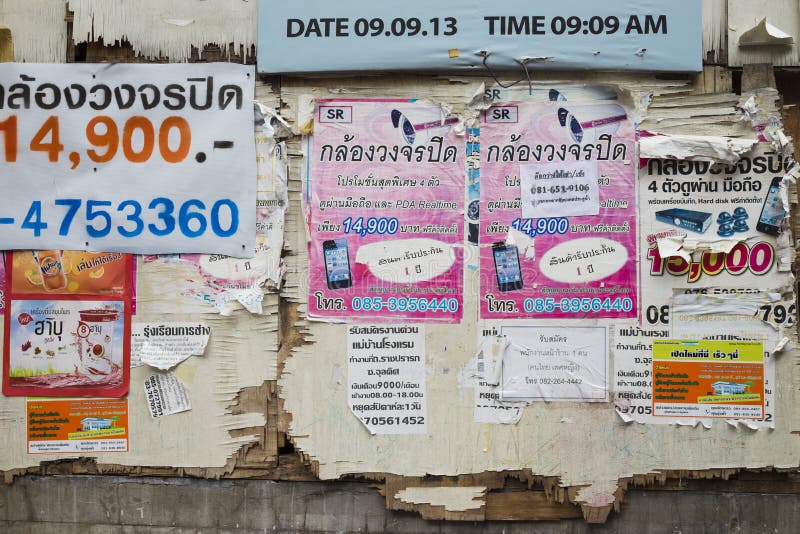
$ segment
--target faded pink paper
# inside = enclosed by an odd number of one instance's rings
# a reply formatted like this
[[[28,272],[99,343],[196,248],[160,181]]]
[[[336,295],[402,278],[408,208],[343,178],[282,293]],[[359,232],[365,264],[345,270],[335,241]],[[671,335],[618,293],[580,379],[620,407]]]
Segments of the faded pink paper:
[[[308,313],[310,317],[331,320],[393,321],[398,320],[457,322],[462,317],[464,214],[465,141],[454,133],[455,118],[443,116],[439,107],[420,102],[403,100],[319,100],[314,132],[309,141],[305,197],[310,239],[308,246],[309,260]],[[325,246],[331,256],[326,267]]]

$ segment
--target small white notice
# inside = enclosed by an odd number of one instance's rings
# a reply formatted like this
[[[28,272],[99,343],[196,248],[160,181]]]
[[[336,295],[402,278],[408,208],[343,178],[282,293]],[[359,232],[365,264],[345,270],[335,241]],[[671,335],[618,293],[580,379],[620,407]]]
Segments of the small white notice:
[[[168,373],[155,373],[148,376],[144,383],[146,399],[152,417],[157,418],[190,410],[191,406],[187,388],[172,372]]]
[[[372,434],[425,434],[427,430],[426,383],[425,358],[425,340],[424,327],[420,325],[408,326],[351,326],[348,331],[348,371],[349,407]]]
[[[608,400],[608,351],[607,332],[605,327],[502,327],[501,332],[511,342],[502,359],[501,390],[500,400],[604,402]]]
[[[131,367],[147,365],[164,370],[168,370],[193,355],[203,355],[212,329],[205,324],[196,322],[171,322],[169,323],[133,323],[131,338]]]
[[[599,214],[600,206],[597,161],[581,161],[579,162],[562,162],[526,165],[520,165],[520,176],[522,211],[522,218],[540,218],[594,215]]]

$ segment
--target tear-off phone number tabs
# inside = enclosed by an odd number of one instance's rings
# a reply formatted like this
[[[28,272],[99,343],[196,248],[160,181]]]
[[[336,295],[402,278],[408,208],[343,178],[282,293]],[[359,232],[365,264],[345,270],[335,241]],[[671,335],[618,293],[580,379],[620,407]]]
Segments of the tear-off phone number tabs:
[[[201,65],[74,65],[4,64],[0,66],[0,175],[5,191],[0,200],[0,249],[77,249],[151,253],[215,253],[243,257],[252,256],[255,234],[255,156],[253,114],[254,72],[252,67],[225,64]]]

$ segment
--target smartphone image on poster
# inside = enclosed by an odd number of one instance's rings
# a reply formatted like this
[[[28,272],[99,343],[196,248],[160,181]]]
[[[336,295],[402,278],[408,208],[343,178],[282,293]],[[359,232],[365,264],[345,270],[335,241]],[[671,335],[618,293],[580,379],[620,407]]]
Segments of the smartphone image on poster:
[[[769,235],[778,236],[782,230],[782,225],[785,213],[779,193],[782,177],[775,177],[772,181],[762,207],[756,227],[758,231]]]
[[[348,246],[346,238],[339,238],[332,240],[327,240],[323,242],[323,250],[326,272],[327,287],[331,290],[342,289],[351,287],[352,283],[352,277],[350,268]]]
[[[523,287],[523,283],[517,247],[512,245],[508,245],[502,242],[497,242],[492,245],[493,256],[498,286],[500,291],[509,291],[518,290]]]

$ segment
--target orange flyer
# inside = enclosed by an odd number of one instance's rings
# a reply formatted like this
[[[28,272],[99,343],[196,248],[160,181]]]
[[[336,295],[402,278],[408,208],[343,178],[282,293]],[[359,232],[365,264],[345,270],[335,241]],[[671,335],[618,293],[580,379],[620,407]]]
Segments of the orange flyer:
[[[123,295],[126,289],[128,263],[126,254],[111,252],[93,252],[62,250],[43,250],[39,251],[14,251],[11,264],[12,277],[11,292],[17,294],[67,295],[76,293],[98,295]]]
[[[27,450],[29,454],[102,452],[128,452],[128,398],[120,399],[94,398],[78,399],[52,399],[29,398],[27,402]]]
[[[765,357],[762,342],[753,341],[675,340],[655,340],[653,344],[653,412],[655,416],[741,419],[764,420],[764,377]]]

